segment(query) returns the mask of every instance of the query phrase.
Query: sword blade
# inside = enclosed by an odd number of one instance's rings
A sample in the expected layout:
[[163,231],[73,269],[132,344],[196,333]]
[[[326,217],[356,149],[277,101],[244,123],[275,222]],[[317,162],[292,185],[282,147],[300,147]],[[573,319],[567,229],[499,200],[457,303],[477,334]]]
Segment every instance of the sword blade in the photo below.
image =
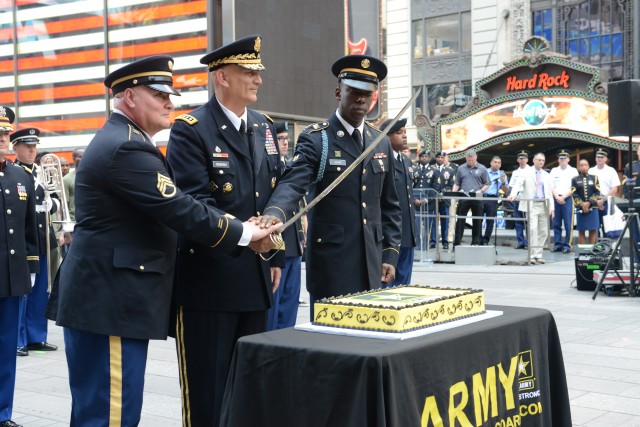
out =
[[286,229],[298,220],[307,212],[315,206],[346,178],[376,147],[384,138],[399,119],[420,94],[422,88],[418,88],[412,97],[404,106],[389,124],[374,140],[356,159],[350,166],[346,169],[317,196],[295,215],[284,223],[277,233],[280,234]]

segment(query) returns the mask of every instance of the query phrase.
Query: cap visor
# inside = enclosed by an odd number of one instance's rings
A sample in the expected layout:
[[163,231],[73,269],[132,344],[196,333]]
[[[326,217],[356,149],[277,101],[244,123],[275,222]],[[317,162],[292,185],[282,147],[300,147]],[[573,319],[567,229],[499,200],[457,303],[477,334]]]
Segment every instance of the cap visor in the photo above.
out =
[[172,86],[167,84],[146,84],[145,86],[160,92],[167,93],[172,95],[181,96],[179,92]]
[[348,79],[342,79],[341,82],[350,87],[366,91],[375,92],[378,88],[376,84],[369,82],[360,80]]

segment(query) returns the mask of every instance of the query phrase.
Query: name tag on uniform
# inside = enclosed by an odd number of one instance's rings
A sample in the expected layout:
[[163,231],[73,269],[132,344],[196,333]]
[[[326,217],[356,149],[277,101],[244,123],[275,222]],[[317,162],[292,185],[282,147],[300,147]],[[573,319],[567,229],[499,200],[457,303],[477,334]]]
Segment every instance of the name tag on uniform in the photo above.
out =
[[229,168],[230,166],[230,165],[229,161],[214,161],[213,160],[212,165],[214,168]]
[[346,160],[344,159],[329,159],[329,164],[332,166],[346,166]]

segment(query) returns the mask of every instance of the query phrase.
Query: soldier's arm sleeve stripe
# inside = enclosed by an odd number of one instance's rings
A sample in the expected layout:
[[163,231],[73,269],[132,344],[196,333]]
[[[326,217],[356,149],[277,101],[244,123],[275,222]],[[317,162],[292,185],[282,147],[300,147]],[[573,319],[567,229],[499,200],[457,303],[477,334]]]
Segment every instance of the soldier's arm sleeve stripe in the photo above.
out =
[[391,250],[392,250],[398,253],[399,255],[399,250],[395,248],[389,247],[390,248],[386,248],[382,251]]
[[228,229],[229,221],[228,217],[225,216],[225,220],[226,220],[223,233],[219,240],[213,245],[210,247],[213,248],[220,244],[224,238]]
[[39,256],[27,256],[27,260],[30,261],[37,261],[39,260]]
[[272,208],[278,210],[282,213],[284,220],[285,223],[287,220],[287,216],[285,212],[280,208],[277,206],[273,206],[273,205],[271,206],[267,206],[269,207],[265,208],[265,211]]

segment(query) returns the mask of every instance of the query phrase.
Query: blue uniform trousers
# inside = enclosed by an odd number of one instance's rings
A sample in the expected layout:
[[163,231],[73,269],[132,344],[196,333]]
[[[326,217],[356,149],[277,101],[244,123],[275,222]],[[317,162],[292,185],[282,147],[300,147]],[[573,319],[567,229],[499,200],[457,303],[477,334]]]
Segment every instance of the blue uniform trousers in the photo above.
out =
[[65,349],[69,373],[69,380],[72,397],[72,408],[70,426],[75,427],[89,426],[93,427],[126,426],[136,426],[140,422],[148,344],[148,340],[124,338],[93,333],[65,327],[64,332]]
[[17,346],[20,347],[35,343],[46,342],[48,328],[48,324],[45,313],[49,298],[48,289],[48,264],[46,254],[40,254],[39,270],[35,278],[35,283],[30,294],[25,298],[21,298],[19,335],[17,341]]
[[383,284],[384,288],[406,284],[410,284],[411,280],[414,256],[414,247],[401,247],[399,252],[399,256],[396,271],[396,277],[394,281],[388,284]]
[[[574,223],[573,199],[569,197],[565,200],[565,204],[561,205],[556,201],[554,199],[555,209],[553,222],[554,240],[554,249],[565,249],[570,250],[572,246],[573,225]],[[565,237],[562,237],[562,228],[564,225]]]
[[[525,221],[518,220],[520,221],[515,221],[515,226],[517,242],[517,246],[528,246],[528,241],[525,237],[526,224]],[[519,204],[518,200],[513,202],[514,212],[514,218],[525,218],[525,213],[518,210]]]
[[18,325],[19,307],[20,301],[23,297],[15,296],[13,297],[0,297],[0,421],[11,420],[15,385],[16,373],[16,352],[15,345],[18,333]]
[[[449,212],[449,207],[445,206],[441,203],[438,208],[440,215],[440,236],[442,240],[442,243],[448,243],[448,224],[449,220],[448,216]],[[429,217],[430,239],[430,244],[436,244],[436,217]],[[429,211],[429,215],[435,215],[435,210],[433,211]]]
[[280,284],[273,296],[275,302],[268,312],[268,330],[280,329],[294,326],[296,322],[299,303],[301,284],[301,256],[286,257],[285,267],[281,269],[282,273]]

